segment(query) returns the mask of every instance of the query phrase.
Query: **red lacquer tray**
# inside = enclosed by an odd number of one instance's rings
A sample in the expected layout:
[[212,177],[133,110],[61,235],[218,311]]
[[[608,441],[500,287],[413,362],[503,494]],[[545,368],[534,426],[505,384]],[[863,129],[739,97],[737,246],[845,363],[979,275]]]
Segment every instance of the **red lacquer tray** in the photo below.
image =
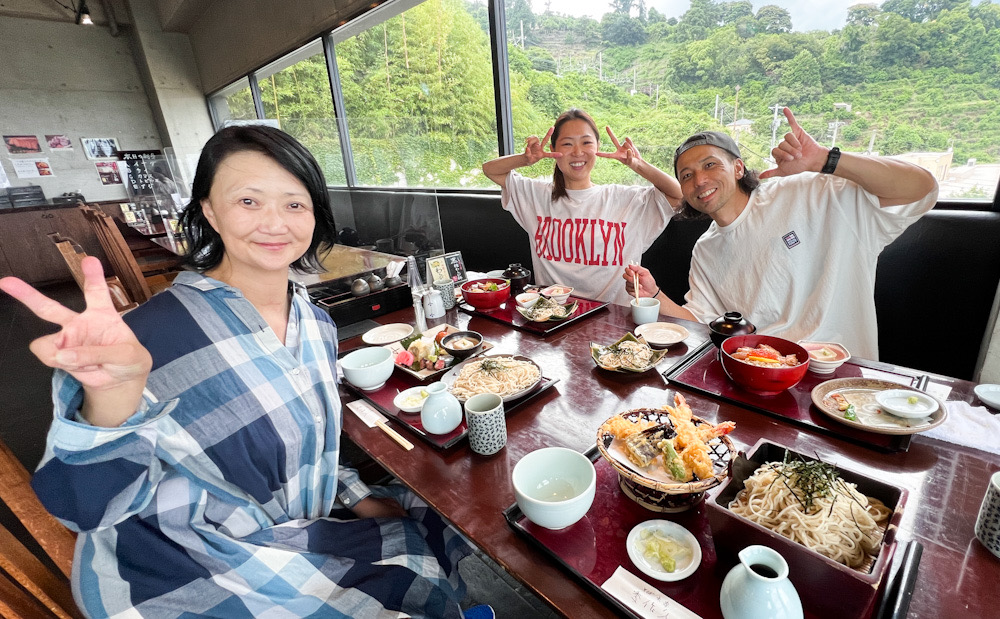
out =
[[[514,530],[562,566],[596,595],[624,617],[639,617],[600,586],[621,566],[653,588],[706,619],[721,618],[720,595],[722,582],[730,569],[737,563],[735,558],[721,558],[717,555],[705,501],[685,512],[675,514],[657,513],[647,510],[625,496],[620,489],[617,472],[601,457],[595,446],[585,453],[594,463],[597,475],[597,487],[593,505],[581,521],[558,532],[540,527],[528,521],[515,503],[503,512],[507,522]],[[632,528],[642,522],[654,519],[670,520],[684,527],[693,534],[700,544],[703,556],[701,564],[691,576],[676,582],[663,582],[648,577],[633,564],[627,553],[626,538]],[[899,608],[912,594],[914,564],[899,556],[911,554],[897,552],[885,582],[888,593],[882,600],[882,607]],[[822,617],[814,612],[807,593],[803,595],[805,617]],[[897,551],[918,544],[897,539]],[[825,591],[812,595],[826,595]]]
[[[445,449],[455,445],[467,436],[468,430],[464,415],[461,424],[450,433],[442,435],[430,434],[423,429],[419,413],[409,413],[401,411],[393,402],[398,393],[412,387],[430,384],[402,371],[394,371],[383,387],[374,391],[361,391],[345,380],[342,384],[368,402],[381,412],[395,419],[406,428],[436,448]],[[534,390],[523,396],[505,403],[505,414],[509,415],[512,410],[541,394],[558,381],[544,376]]]
[[467,313],[491,319],[514,327],[521,330],[541,335],[546,335],[579,321],[594,313],[607,307],[608,303],[574,296],[570,296],[568,303],[576,302],[578,306],[572,315],[565,319],[557,321],[536,322],[527,319],[518,312],[515,299],[510,298],[496,310],[485,312],[464,303],[459,302],[458,307]]
[[885,451],[907,451],[912,435],[888,435],[862,431],[837,422],[813,407],[811,396],[812,389],[821,383],[837,378],[860,377],[882,378],[918,389],[925,389],[926,375],[907,374],[897,370],[888,370],[884,364],[857,359],[852,359],[830,374],[820,375],[810,372],[796,385],[786,391],[773,396],[761,396],[743,390],[728,378],[717,356],[717,348],[709,342],[701,352],[692,355],[687,362],[673,367],[663,374],[668,382],[759,412],[779,417],[826,434]]

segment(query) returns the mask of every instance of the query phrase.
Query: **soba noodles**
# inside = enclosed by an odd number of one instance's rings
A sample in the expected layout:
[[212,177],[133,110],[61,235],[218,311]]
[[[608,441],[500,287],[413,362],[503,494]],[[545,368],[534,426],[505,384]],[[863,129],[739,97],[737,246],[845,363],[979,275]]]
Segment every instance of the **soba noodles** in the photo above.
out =
[[856,490],[855,484],[844,481],[830,465],[819,462],[788,461],[767,463],[759,468],[745,482],[746,489],[729,505],[731,511],[847,566],[857,568],[877,554],[883,535],[882,524],[892,513],[881,501],[867,497]]
[[467,399],[472,396],[483,393],[492,393],[505,397],[526,389],[539,381],[540,375],[539,369],[533,362],[506,357],[490,357],[466,364],[456,378],[451,388],[452,394],[461,399]]

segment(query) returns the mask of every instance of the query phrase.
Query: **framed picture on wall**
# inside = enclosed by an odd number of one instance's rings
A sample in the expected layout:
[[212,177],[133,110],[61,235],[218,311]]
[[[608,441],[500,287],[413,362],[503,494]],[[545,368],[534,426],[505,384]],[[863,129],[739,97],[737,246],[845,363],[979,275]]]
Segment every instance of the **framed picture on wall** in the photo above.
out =
[[117,157],[119,147],[116,138],[81,138],[81,142],[88,159],[100,159]]

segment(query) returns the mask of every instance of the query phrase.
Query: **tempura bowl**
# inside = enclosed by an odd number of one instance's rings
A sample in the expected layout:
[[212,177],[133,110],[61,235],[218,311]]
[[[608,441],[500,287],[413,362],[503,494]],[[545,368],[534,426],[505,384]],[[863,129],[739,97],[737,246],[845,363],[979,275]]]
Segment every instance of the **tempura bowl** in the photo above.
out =
[[367,391],[372,391],[381,388],[391,375],[394,367],[392,353],[388,348],[375,346],[354,351],[341,358],[340,363],[346,380],[357,388]]
[[593,464],[586,456],[570,449],[559,447],[548,447],[531,452],[523,457],[514,467],[512,478],[517,505],[528,520],[541,527],[556,530],[566,528],[582,519],[592,505],[596,491],[596,472]]
[[[799,344],[779,337],[763,335],[742,335],[729,337],[723,341],[720,349],[721,361],[724,370],[731,380],[745,390],[758,395],[770,396],[778,394],[794,386],[805,376],[810,364],[808,352]],[[756,347],[762,344],[767,344],[783,355],[795,354],[800,363],[796,366],[760,367],[736,359],[731,355],[741,347]]]

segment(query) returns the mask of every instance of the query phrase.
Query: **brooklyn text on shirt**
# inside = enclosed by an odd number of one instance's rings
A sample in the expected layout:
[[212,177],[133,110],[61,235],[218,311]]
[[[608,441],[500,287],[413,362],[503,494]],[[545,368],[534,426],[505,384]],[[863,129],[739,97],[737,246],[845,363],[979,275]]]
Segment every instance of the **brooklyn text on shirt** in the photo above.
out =
[[538,223],[534,236],[534,252],[541,258],[552,261],[599,266],[624,266],[625,229],[628,222],[611,222],[601,219],[573,218],[563,219],[537,216]]

